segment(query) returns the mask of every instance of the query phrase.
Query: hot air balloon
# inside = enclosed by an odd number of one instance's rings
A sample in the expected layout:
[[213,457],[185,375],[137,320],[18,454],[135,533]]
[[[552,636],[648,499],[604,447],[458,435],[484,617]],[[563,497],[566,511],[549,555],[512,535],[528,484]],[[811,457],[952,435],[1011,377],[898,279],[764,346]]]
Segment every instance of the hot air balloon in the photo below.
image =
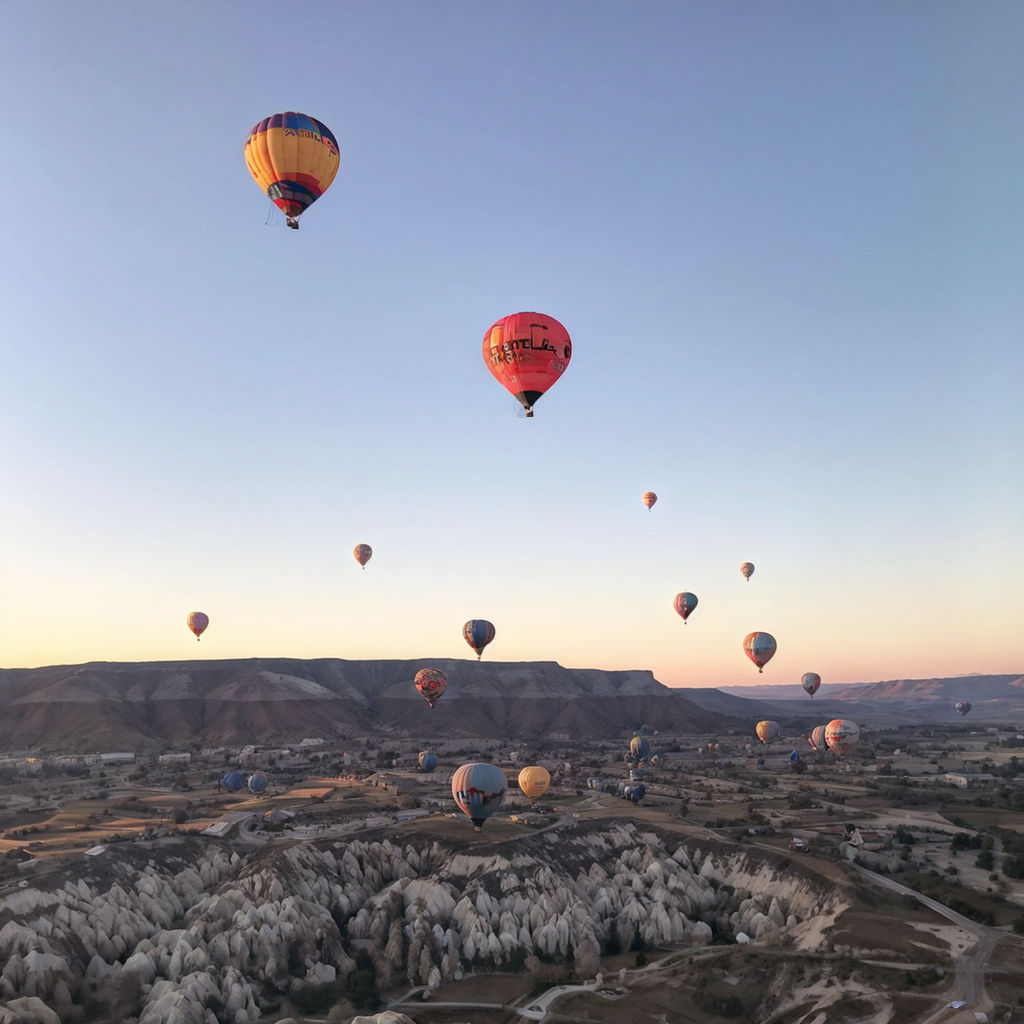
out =
[[523,767],[518,776],[518,784],[523,793],[533,801],[541,797],[548,790],[551,779],[550,773],[544,767],[537,765]]
[[770,633],[755,631],[746,636],[743,643],[744,652],[758,668],[759,673],[763,671],[763,667],[776,653],[777,645],[775,639]]
[[645,784],[641,783],[633,786],[626,787],[624,797],[635,804],[639,804],[644,797],[646,792]]
[[697,597],[693,594],[689,592],[681,592],[675,596],[673,604],[676,612],[681,616],[685,623],[688,617],[696,607],[698,603]]
[[507,782],[503,772],[494,765],[480,762],[473,762],[461,766],[455,770],[451,782],[452,795],[458,807],[471,819],[476,832],[480,831],[485,820],[495,812],[503,803],[507,787]]
[[772,740],[777,738],[780,733],[780,728],[777,722],[769,720],[764,720],[757,723],[755,730],[756,734],[763,744],[768,744]]
[[747,562],[743,562],[740,567],[741,574],[749,581],[755,570],[753,563]]
[[649,755],[651,748],[650,740],[645,736],[638,734],[631,739],[629,747],[631,756],[633,760],[638,761],[642,760]]
[[484,648],[495,638],[495,627],[488,620],[474,619],[466,622],[463,628],[463,635],[470,647],[474,649],[479,661]]
[[524,407],[527,417],[533,417],[533,405],[560,377],[570,362],[572,351],[571,340],[564,326],[552,317],[537,312],[521,312],[500,318],[488,329],[483,338],[483,357],[492,374]]
[[825,740],[828,748],[838,755],[848,754],[852,750],[859,740],[860,733],[858,725],[851,720],[834,719],[825,726]]
[[827,748],[825,736],[826,725],[819,725],[814,728],[808,738],[809,745],[817,752],[824,752]]
[[657,494],[651,491],[647,491],[642,495],[642,499],[649,511],[658,500]]
[[435,668],[426,668],[418,671],[414,678],[414,685],[432,709],[444,692],[447,685],[447,675],[442,671]]
[[821,676],[816,673],[810,672],[804,674],[802,678],[802,687],[812,698],[819,688],[821,684]]
[[957,701],[954,705],[954,709],[962,716],[966,716],[970,711],[972,706],[969,702],[963,701]]
[[261,772],[256,772],[249,776],[247,783],[248,788],[255,794],[260,795],[266,790],[268,783],[267,776]]
[[437,769],[438,760],[436,754],[425,750],[418,753],[418,766],[421,772],[432,772]]
[[233,770],[224,775],[221,781],[221,785],[230,792],[237,792],[242,789],[245,784],[245,780],[243,776],[240,772]]
[[338,144],[333,134],[321,121],[303,114],[289,111],[266,118],[252,128],[245,143],[244,152],[247,166],[254,179],[275,205],[285,213],[288,227],[298,229],[298,217],[326,191],[336,176],[340,161]]
[[209,618],[205,613],[196,611],[191,613],[187,617],[187,623],[188,627],[196,637],[198,642],[201,635],[209,625]]
[[363,569],[372,556],[372,547],[364,543],[360,543],[355,546],[353,550],[353,556],[357,561]]

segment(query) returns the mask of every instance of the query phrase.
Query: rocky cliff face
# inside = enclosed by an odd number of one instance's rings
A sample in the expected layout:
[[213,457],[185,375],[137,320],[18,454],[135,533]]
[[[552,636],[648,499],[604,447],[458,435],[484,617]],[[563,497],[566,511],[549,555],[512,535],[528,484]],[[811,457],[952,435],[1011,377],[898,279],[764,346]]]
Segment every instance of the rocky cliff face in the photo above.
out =
[[[0,702],[6,710],[0,721],[0,750],[27,748],[51,752],[161,748],[194,742],[208,746],[298,742],[304,735],[343,740],[378,732],[421,734],[426,724],[447,736],[535,739],[554,734],[583,738],[619,735],[626,727],[643,722],[660,731],[689,732],[719,729],[722,717],[698,708],[680,692],[661,685],[649,671],[609,671],[565,668],[553,662],[508,663],[450,659],[367,661],[272,659],[135,663],[100,663],[32,669],[0,670]],[[414,675],[426,664],[446,671],[449,687],[431,713],[413,686]]]
[[71,1019],[76,1003],[119,1019],[137,1015],[141,1024],[240,1024],[254,1020],[285,995],[332,984],[339,993],[356,972],[371,966],[379,987],[409,983],[434,988],[464,972],[522,966],[529,957],[597,965],[600,954],[636,943],[693,945],[744,934],[764,944],[799,938],[803,922],[834,912],[839,898],[831,887],[751,860],[741,852],[710,851],[625,824],[540,835],[516,843],[514,852],[472,846],[469,853],[407,835],[304,845],[241,856],[236,851],[192,837],[111,848],[100,863],[86,864],[58,888],[17,890],[0,901],[0,1024],[25,1020],[51,1024]]

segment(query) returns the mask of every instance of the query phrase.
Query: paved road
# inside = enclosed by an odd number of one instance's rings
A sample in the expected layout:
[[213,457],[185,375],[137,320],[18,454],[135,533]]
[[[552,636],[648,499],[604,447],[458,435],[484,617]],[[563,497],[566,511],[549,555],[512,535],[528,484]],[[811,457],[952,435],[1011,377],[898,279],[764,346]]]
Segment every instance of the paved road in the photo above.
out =
[[[976,922],[941,903],[904,885],[893,878],[854,864],[853,869],[882,887],[901,894],[913,896],[921,903],[975,937],[975,943],[964,955],[954,958],[955,968],[954,979],[947,1000],[964,1000],[966,1010],[991,1008],[981,1005],[987,1002],[984,981],[985,967],[997,941],[1005,936],[1005,932]],[[947,1003],[921,1020],[920,1024],[932,1024],[946,1016],[950,1011]]]

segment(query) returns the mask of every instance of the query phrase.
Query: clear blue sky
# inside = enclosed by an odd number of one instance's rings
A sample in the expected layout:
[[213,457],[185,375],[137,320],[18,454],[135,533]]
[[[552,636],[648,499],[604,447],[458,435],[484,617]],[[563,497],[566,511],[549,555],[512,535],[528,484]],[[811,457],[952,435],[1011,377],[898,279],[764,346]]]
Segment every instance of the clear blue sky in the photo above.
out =
[[[666,685],[795,682],[808,670],[829,682],[1022,670],[1020,572],[1024,540],[1024,202],[1024,6],[1017,2],[515,2],[133,3],[38,2],[5,8],[0,57],[7,202],[0,250],[3,368],[0,402],[0,666],[234,656],[466,657],[462,622],[487,617],[498,630],[485,658],[651,670]],[[285,109],[321,118],[340,141],[342,167],[332,187],[290,232],[247,173],[241,149],[252,124]],[[522,309],[555,315],[574,337],[573,363],[527,421],[484,366],[480,341],[494,319]],[[748,631],[773,632],[780,650],[760,677],[740,649]],[[685,627],[671,606],[682,589],[701,601]],[[212,623],[198,646],[183,623],[198,608]],[[375,548],[364,572],[350,554],[358,541]],[[649,513],[639,497],[651,488],[661,499]],[[738,573],[745,559],[758,566],[749,584]]]

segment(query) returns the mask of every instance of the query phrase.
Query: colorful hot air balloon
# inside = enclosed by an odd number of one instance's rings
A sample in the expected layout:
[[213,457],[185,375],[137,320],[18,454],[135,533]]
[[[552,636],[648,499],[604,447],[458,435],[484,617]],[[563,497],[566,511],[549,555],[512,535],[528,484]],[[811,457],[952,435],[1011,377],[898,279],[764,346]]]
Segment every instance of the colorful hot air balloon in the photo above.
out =
[[636,761],[641,761],[649,755],[651,748],[650,740],[644,735],[637,734],[631,739],[629,747],[631,758]]
[[821,684],[821,678],[819,674],[811,672],[803,675],[801,684],[803,688],[812,698],[819,688]]
[[750,562],[743,562],[740,567],[741,574],[749,581],[755,570],[754,564]]
[[698,603],[697,597],[693,594],[689,592],[681,592],[675,596],[673,604],[676,612],[681,616],[685,623],[688,617],[696,607]]
[[780,727],[777,722],[769,720],[764,720],[757,723],[755,730],[756,734],[763,744],[768,744],[772,740],[777,738],[780,733]]
[[485,333],[483,341],[483,358],[494,377],[524,405],[527,417],[533,417],[533,405],[560,377],[570,362],[572,351],[571,339],[564,326],[552,317],[537,312],[521,312],[500,318]]
[[340,161],[338,144],[333,134],[322,122],[301,113],[285,112],[264,119],[253,127],[245,143],[244,152],[247,166],[254,179],[276,206],[284,212],[288,227],[298,229],[298,217],[326,191],[336,176]]
[[414,678],[414,685],[427,702],[431,709],[445,692],[447,684],[447,675],[442,671],[435,668],[426,668],[418,671]]
[[495,637],[495,627],[488,620],[474,619],[466,622],[463,628],[463,635],[466,641],[475,652],[480,661],[483,650]]
[[758,668],[759,673],[763,671],[763,667],[776,653],[777,645],[775,639],[770,633],[755,631],[747,635],[743,643],[744,652]]
[[963,701],[957,701],[954,705],[954,709],[962,716],[966,716],[970,711],[972,706],[969,702]]
[[507,787],[507,782],[503,772],[494,765],[480,762],[473,762],[461,766],[455,770],[451,782],[452,795],[458,807],[471,819],[476,832],[480,831],[485,820],[495,812],[503,803]]
[[826,725],[819,725],[814,728],[808,738],[809,745],[817,752],[824,752],[827,748],[825,736]]
[[643,494],[642,499],[649,511],[658,500],[657,493],[650,491],[648,491]]
[[188,627],[196,637],[198,642],[201,635],[207,628],[209,624],[209,618],[204,612],[194,611],[187,616],[187,623]]
[[248,788],[255,794],[260,795],[266,790],[268,783],[267,776],[261,772],[256,772],[249,776],[247,783]]
[[363,569],[371,557],[373,553],[370,544],[360,543],[355,546],[353,550],[353,556]]
[[221,785],[230,792],[237,792],[242,789],[245,784],[245,780],[242,774],[236,770],[232,770],[223,776],[221,780]]
[[518,784],[523,793],[533,801],[544,795],[549,787],[551,779],[550,774],[544,767],[537,765],[523,767],[518,776]]
[[848,754],[859,741],[860,734],[858,725],[851,720],[834,719],[825,726],[825,740],[828,748],[838,755]]
[[437,769],[438,760],[436,754],[425,750],[418,753],[418,766],[421,772],[432,772]]

